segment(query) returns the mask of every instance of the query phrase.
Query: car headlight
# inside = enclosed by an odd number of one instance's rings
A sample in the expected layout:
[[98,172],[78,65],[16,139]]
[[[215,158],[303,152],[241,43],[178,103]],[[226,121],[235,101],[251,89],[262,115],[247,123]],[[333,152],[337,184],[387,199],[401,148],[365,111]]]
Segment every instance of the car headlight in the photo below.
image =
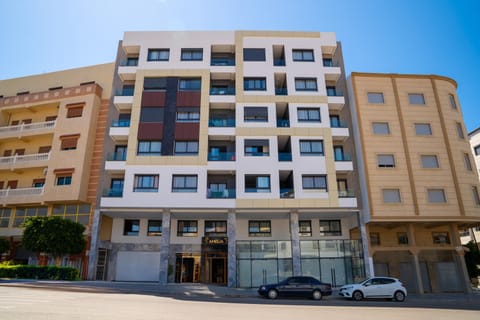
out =
[[266,288],[265,286],[261,286],[260,289],[261,290],[263,291],[267,289]]
[[348,290],[353,289],[353,286],[345,286],[347,287],[342,287],[341,290]]

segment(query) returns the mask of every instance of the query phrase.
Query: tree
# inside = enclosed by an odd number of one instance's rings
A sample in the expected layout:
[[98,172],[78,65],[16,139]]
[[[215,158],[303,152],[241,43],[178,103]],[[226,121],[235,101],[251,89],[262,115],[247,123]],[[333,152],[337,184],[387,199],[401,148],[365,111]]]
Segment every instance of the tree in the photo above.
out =
[[23,234],[22,245],[26,248],[37,253],[46,253],[55,257],[56,265],[60,264],[62,256],[70,254],[79,254],[85,248],[86,242],[84,235],[85,227],[80,224],[67,219],[63,219],[59,217],[33,217],[26,220]]
[[10,249],[10,241],[8,239],[4,238],[0,238],[0,255],[9,251]]
[[468,250],[465,254],[465,261],[468,273],[470,278],[475,278],[479,276],[480,276],[480,270],[479,266],[480,264],[480,252],[478,246],[472,241],[471,241],[465,245],[464,246],[468,248]]

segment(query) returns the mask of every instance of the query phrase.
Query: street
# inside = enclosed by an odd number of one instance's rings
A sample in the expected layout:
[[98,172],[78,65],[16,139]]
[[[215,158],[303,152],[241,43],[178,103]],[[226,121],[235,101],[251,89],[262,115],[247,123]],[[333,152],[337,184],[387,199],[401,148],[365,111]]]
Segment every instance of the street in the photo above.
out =
[[[321,301],[316,301],[301,299],[279,299],[273,301],[255,297],[220,297],[179,295],[167,296],[163,294],[127,293],[109,292],[105,290],[80,290],[72,291],[59,288],[39,288],[0,286],[0,316],[1,320],[38,319],[163,319],[169,320],[200,319],[244,320],[249,319],[336,319],[364,319],[373,320],[377,319],[402,320],[408,319],[429,320],[434,319],[438,320],[455,318],[464,320],[480,318],[478,298],[471,305],[460,296],[461,304],[453,299],[442,302],[425,300],[420,307],[416,301],[401,303],[385,301],[365,301],[357,302],[331,297]],[[425,307],[429,302],[432,307]]]

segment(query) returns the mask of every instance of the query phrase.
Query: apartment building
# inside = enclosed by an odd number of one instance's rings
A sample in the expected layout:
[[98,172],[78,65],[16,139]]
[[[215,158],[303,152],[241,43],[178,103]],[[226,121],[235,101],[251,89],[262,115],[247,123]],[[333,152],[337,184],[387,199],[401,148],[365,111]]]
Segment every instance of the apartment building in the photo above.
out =
[[[98,181],[102,164],[103,135],[106,125],[106,119],[109,103],[114,63],[88,67],[0,81],[0,236],[9,238],[14,244],[8,258],[25,263],[38,263],[36,255],[21,247],[20,242],[23,230],[22,226],[26,218],[37,216],[59,216],[84,224],[87,228],[87,237],[90,238],[90,225],[96,201]],[[88,265],[88,260],[85,254],[71,258],[63,263],[82,269]]]
[[92,242],[90,273],[91,278],[124,281],[192,282],[213,283],[241,287],[254,287],[266,282],[275,282],[291,275],[312,275],[324,281],[339,285],[364,277],[363,251],[361,246],[357,198],[352,191],[359,188],[354,172],[354,149],[349,126],[350,114],[345,95],[345,80],[341,47],[333,33],[300,32],[213,31],[209,32],[126,32],[119,45],[113,84],[113,105],[108,116],[112,124],[105,137],[105,170],[102,195]]
[[463,121],[461,109],[456,93],[457,83],[449,78],[431,75],[408,75],[365,73],[352,73],[349,82],[355,139],[357,143],[357,157],[362,193],[362,228],[365,228],[363,242],[368,252],[365,257],[370,274],[395,276],[401,279],[410,292],[443,292],[471,290],[463,256],[464,252],[460,240],[459,231],[480,225],[479,180]]

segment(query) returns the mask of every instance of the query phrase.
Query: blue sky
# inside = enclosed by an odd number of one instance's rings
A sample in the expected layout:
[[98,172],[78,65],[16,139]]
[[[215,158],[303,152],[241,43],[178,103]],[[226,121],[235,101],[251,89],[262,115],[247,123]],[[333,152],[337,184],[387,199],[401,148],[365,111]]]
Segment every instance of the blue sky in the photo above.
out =
[[125,31],[150,30],[266,30],[331,31],[335,32],[343,47],[346,71],[430,74],[444,75],[455,79],[458,84],[458,92],[468,132],[480,126],[480,99],[476,99],[480,86],[480,0],[404,0],[400,1],[320,0],[244,0],[240,1],[234,0],[83,0],[79,1],[55,0],[0,0],[0,79],[5,79],[114,61],[117,44]]

